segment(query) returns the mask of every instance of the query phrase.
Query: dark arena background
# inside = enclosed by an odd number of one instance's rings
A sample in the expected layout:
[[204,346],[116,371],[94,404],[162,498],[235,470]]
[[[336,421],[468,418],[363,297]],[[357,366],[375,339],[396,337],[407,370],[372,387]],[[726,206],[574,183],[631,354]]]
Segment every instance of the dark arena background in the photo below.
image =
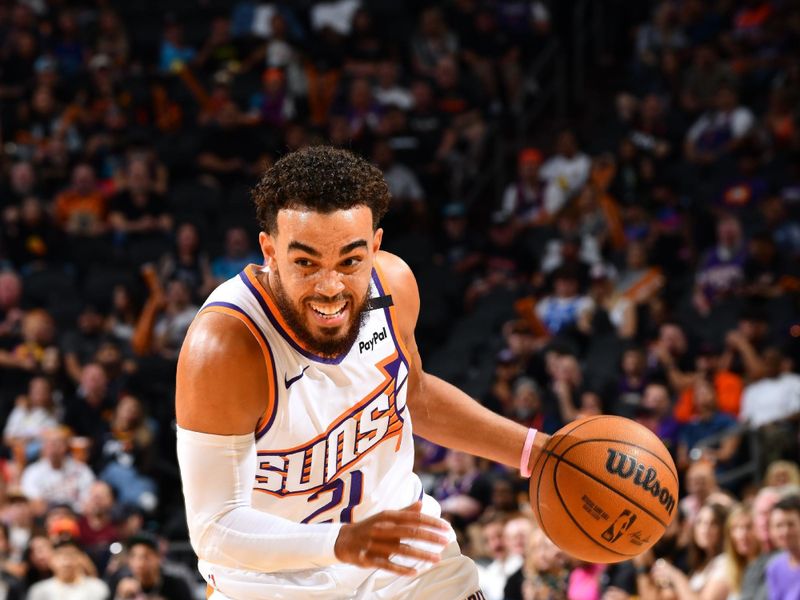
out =
[[[517,472],[418,440],[416,471],[456,528],[463,552],[477,560],[486,599],[657,600],[693,598],[800,599],[800,572],[781,551],[800,553],[800,470],[797,465],[800,388],[800,3],[796,0],[491,0],[280,2],[162,0],[0,0],[0,599],[76,597],[180,600],[206,597],[188,538],[175,450],[174,382],[177,353],[196,310],[215,286],[262,259],[250,189],[268,166],[289,151],[321,143],[349,149],[381,167],[392,195],[382,247],[401,256],[417,274],[422,302],[417,338],[427,370],[457,385],[498,413],[549,433],[583,416],[607,413],[635,419],[657,433],[673,454],[682,482],[676,520],[651,553],[612,566],[579,563],[557,550],[534,524],[525,481]],[[773,526],[776,512],[790,525]]]

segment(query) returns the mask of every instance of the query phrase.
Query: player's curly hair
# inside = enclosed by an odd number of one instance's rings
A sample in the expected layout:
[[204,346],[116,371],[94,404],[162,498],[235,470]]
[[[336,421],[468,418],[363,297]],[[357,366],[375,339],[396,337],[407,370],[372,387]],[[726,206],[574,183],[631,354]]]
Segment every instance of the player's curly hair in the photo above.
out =
[[279,210],[287,208],[301,208],[326,213],[361,205],[371,208],[374,229],[387,211],[390,197],[388,187],[380,170],[365,160],[346,150],[320,145],[305,148],[284,156],[268,169],[252,191],[258,222],[264,232],[273,233],[277,230],[277,217]]

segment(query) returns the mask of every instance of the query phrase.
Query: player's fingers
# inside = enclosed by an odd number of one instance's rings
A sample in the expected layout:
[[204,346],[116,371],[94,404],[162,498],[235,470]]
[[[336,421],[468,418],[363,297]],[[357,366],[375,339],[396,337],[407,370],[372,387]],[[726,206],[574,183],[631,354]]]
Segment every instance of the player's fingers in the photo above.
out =
[[370,566],[382,569],[403,576],[413,576],[417,574],[416,569],[395,564],[389,558],[383,557],[376,557],[370,560]]
[[392,521],[397,524],[402,524],[421,525],[435,529],[445,531],[449,529],[448,523],[442,519],[421,513],[406,511],[386,511],[385,515],[386,519]]
[[410,540],[424,541],[443,546],[448,545],[448,539],[435,531],[422,527],[399,525],[391,527],[383,528],[373,530],[372,535],[374,540],[388,541],[405,539]]

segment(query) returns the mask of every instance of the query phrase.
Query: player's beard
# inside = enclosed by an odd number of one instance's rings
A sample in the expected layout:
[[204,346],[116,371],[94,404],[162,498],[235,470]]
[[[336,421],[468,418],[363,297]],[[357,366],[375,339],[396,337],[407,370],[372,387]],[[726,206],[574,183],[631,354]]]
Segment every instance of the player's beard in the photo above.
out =
[[[334,357],[348,352],[357,339],[361,328],[366,320],[369,295],[367,292],[358,306],[354,297],[349,294],[343,294],[332,300],[335,302],[343,300],[348,301],[351,314],[350,321],[345,326],[326,328],[320,328],[322,336],[315,335],[308,326],[305,306],[296,307],[283,286],[278,271],[273,269],[270,284],[276,304],[282,316],[291,330],[299,339],[305,347],[317,354],[326,357]],[[329,298],[317,298],[322,303],[331,302]]]

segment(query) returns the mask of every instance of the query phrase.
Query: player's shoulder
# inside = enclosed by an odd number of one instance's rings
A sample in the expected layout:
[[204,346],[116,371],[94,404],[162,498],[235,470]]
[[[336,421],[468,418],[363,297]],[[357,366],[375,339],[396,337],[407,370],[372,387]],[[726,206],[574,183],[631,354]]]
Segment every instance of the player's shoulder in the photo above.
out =
[[419,292],[416,280],[412,270],[404,260],[394,254],[384,251],[379,251],[375,258],[376,266],[382,279],[385,279],[388,288],[398,312],[402,323],[406,324],[413,331],[419,311],[420,305]]
[[246,364],[260,356],[259,344],[242,320],[221,312],[209,310],[201,310],[192,323],[182,346],[179,364],[187,363],[197,368],[201,368],[209,363],[237,365]]

